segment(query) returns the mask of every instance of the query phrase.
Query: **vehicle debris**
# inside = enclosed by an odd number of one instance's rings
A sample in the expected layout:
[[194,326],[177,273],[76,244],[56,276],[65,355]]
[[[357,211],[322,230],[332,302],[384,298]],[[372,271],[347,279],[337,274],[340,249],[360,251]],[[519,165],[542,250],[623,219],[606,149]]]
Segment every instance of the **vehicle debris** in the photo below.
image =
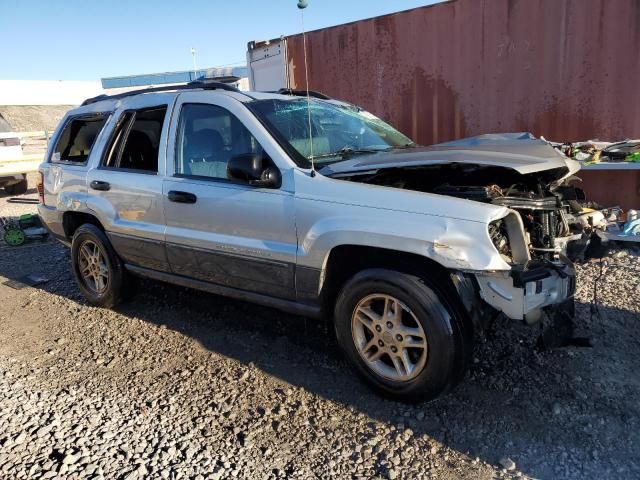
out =
[[626,139],[626,140],[610,142],[606,141],[592,140],[568,143],[563,143],[553,142],[553,145],[568,156],[587,165],[591,164],[600,163],[640,162],[640,139]]
[[618,216],[612,215],[612,220],[607,224],[606,233],[607,239],[616,241],[627,242],[640,242],[640,218],[638,214],[638,210],[631,209],[626,212],[626,216],[623,211]]

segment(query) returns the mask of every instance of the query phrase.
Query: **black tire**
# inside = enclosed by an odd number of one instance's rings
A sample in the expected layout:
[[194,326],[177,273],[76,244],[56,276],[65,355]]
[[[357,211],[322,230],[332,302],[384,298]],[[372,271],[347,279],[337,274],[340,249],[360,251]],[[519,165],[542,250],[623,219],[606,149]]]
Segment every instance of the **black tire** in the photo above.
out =
[[[119,304],[124,297],[123,293],[126,286],[127,274],[121,261],[104,232],[96,226],[91,224],[84,224],[75,231],[72,241],[71,251],[72,269],[80,291],[89,303],[94,306],[112,308]],[[96,245],[105,261],[108,273],[108,277],[104,291],[98,292],[94,289],[90,282],[85,279],[80,272],[80,250],[86,244],[91,246]]]
[[8,195],[21,195],[27,192],[28,188],[28,183],[26,178],[17,183],[9,186],[5,186],[5,190]]
[[26,193],[28,189],[28,183],[26,178],[23,179],[23,180],[13,186],[14,190],[14,195],[22,195]]
[[[456,305],[455,292],[425,277],[386,269],[369,269],[356,274],[343,287],[335,305],[335,329],[338,342],[345,355],[358,374],[383,395],[393,399],[411,403],[430,400],[449,390],[463,378],[467,368],[473,344],[473,330],[469,321]],[[397,299],[409,308],[421,326],[427,338],[427,356],[426,363],[415,377],[405,381],[393,381],[378,374],[370,368],[358,352],[352,331],[352,318],[355,309],[361,300],[373,294],[389,295]]]

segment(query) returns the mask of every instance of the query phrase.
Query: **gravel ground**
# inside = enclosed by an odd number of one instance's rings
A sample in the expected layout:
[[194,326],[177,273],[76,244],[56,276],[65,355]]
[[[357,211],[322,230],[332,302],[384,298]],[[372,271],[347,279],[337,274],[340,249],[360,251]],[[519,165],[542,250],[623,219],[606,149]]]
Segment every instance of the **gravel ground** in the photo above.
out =
[[[379,398],[352,376],[326,329],[313,322],[252,305],[158,283],[144,281],[136,298],[114,312],[90,307],[82,300],[69,271],[68,250],[55,242],[43,242],[12,249],[0,243],[0,277],[14,279],[32,272],[50,279],[37,287],[17,290],[0,285],[0,478],[92,478],[96,479],[177,478],[392,478],[490,479],[495,478],[640,478],[640,301],[640,258],[636,251],[612,251],[598,289],[600,318],[589,315],[594,281],[600,274],[599,263],[579,265],[577,320],[578,334],[592,339],[593,348],[568,347],[547,351],[536,350],[537,329],[503,321],[479,343],[470,374],[455,391],[429,404],[409,406]],[[0,216],[34,212],[34,204],[15,202],[0,193]],[[33,191],[17,200],[36,198]]]

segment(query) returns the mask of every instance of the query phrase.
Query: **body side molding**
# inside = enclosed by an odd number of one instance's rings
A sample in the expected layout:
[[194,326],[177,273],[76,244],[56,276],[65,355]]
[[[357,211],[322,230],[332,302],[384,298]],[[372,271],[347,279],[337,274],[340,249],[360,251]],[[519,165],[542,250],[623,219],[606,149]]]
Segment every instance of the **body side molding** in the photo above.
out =
[[281,310],[291,314],[304,316],[319,319],[321,315],[321,310],[319,305],[305,304],[277,298],[207,282],[169,273],[162,272],[143,267],[136,266],[129,264],[125,264],[125,268],[132,273],[141,276],[207,292],[240,300],[248,301],[265,306]]

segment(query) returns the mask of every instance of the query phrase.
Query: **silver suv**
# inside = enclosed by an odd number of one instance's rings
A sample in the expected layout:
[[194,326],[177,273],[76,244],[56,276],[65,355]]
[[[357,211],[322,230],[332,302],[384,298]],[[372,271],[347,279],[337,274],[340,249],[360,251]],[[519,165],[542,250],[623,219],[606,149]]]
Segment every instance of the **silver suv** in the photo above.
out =
[[54,136],[41,171],[39,214],[53,235],[71,248],[72,267],[80,289],[90,304],[111,308],[132,292],[132,279],[140,275],[333,322],[339,344],[355,370],[380,391],[396,399],[415,401],[433,398],[462,379],[470,357],[475,333],[498,314],[531,323],[560,314],[573,316],[574,269],[563,253],[572,243],[583,244],[585,235],[557,189],[579,167],[545,142],[524,134],[492,135],[423,148],[375,116],[355,106],[314,94],[309,99],[291,91],[276,93],[240,92],[223,84],[205,83],[93,98],[66,114]]

